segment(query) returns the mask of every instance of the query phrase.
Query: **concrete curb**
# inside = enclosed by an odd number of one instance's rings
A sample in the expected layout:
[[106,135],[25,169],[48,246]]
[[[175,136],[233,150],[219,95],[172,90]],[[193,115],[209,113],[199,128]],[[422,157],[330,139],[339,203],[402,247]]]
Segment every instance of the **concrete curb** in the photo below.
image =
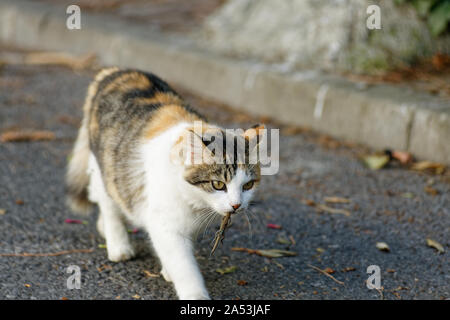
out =
[[200,50],[186,39],[151,34],[142,26],[130,26],[106,16],[82,13],[82,30],[67,30],[65,8],[21,0],[7,0],[0,3],[0,41],[24,47],[37,47],[49,50],[62,50],[77,53],[95,52],[105,64],[139,68],[152,71],[167,80],[200,95],[257,115],[268,116],[281,121],[309,128],[351,141],[362,143],[377,149],[388,148],[410,151],[419,158],[450,164],[450,103],[428,95],[382,85],[363,87],[339,78],[311,71],[287,74],[269,67],[249,62],[238,62]]

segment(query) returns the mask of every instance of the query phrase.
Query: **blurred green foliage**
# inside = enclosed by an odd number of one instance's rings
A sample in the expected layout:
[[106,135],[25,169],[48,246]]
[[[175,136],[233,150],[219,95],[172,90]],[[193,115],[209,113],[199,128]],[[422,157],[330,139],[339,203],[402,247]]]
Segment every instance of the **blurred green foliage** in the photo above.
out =
[[417,11],[419,15],[423,18],[427,20],[428,24],[433,35],[438,36],[444,33],[449,30],[450,20],[450,0],[394,0],[398,4],[410,3]]

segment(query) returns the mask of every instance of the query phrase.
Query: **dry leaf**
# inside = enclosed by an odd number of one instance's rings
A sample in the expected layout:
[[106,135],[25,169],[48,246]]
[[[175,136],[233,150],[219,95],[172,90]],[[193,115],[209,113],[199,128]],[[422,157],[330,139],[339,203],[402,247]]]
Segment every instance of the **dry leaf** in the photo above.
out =
[[18,142],[39,141],[46,141],[55,139],[55,133],[48,131],[35,131],[27,130],[25,131],[6,131],[0,135],[0,142]]
[[6,210],[4,209],[0,209],[0,215],[4,215],[6,212]]
[[291,251],[275,249],[269,249],[265,250],[257,250],[256,254],[267,257],[271,258],[275,258],[289,256],[295,256],[298,254],[296,253]]
[[325,197],[324,200],[325,202],[332,203],[350,203],[351,201],[350,199],[339,197]]
[[381,251],[389,252],[390,250],[390,249],[387,243],[383,242],[377,242],[376,244],[376,248],[380,250]]
[[357,269],[354,267],[347,267],[343,269],[342,268],[342,272],[349,272],[354,271]]
[[433,171],[437,174],[442,174],[445,170],[445,166],[442,164],[434,162],[426,161],[420,161],[422,162],[417,162],[412,165],[411,168],[413,170],[421,171],[430,170],[435,170]]
[[363,157],[362,160],[367,167],[373,170],[378,170],[382,168],[388,164],[391,158],[387,155],[369,155]]
[[351,215],[350,211],[344,209],[332,208],[328,206],[321,204],[317,204],[316,206],[317,210],[327,212],[333,214],[342,214],[348,217],[349,216]]
[[411,154],[412,153],[401,151],[392,151],[392,153],[391,154],[393,158],[397,160],[402,164],[407,164],[411,162],[412,162],[413,158]]
[[216,272],[220,273],[222,275],[232,273],[236,271],[237,269],[237,267],[235,266],[229,266],[231,267],[221,268],[216,269]]
[[323,271],[329,274],[331,274],[335,273],[335,270],[331,269],[333,268],[326,267],[328,268],[323,269]]
[[424,188],[425,192],[426,192],[431,195],[434,196],[438,195],[439,193],[439,191],[438,190],[433,188],[430,186],[425,186]]
[[141,299],[141,296],[137,294],[136,293],[133,297],[132,295],[132,298],[137,299]]
[[143,272],[147,278],[156,278],[161,276],[158,274],[156,274],[152,273],[147,270],[143,270]]
[[276,242],[281,244],[288,245],[292,244],[291,241],[283,237],[278,237],[276,241]]
[[445,251],[443,246],[439,243],[438,242],[428,238],[426,240],[427,245],[435,249],[440,253],[444,253]]
[[316,204],[313,200],[305,199],[306,200],[302,200],[302,203],[306,204],[304,205],[312,206],[316,206]]
[[271,258],[275,258],[291,256],[295,256],[298,254],[295,252],[285,250],[275,249],[258,250],[246,248],[239,248],[235,247],[231,249],[234,251],[246,252],[250,254],[255,254],[266,257]]
[[244,280],[238,280],[237,283],[239,286],[244,286],[248,284],[248,282]]
[[267,223],[267,228],[274,229],[282,229],[282,226],[277,224],[273,224],[269,223],[268,225]]
[[96,58],[96,54],[87,54],[79,57],[71,55],[66,53],[56,52],[37,52],[27,54],[24,58],[24,63],[32,65],[60,65],[68,67],[75,70],[79,70],[91,68],[95,64]]

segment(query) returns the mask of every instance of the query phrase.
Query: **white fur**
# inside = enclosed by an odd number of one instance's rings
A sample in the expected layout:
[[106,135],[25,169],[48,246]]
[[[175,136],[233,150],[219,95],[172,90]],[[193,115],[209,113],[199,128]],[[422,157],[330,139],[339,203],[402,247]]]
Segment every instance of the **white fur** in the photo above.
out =
[[125,260],[133,256],[134,252],[129,242],[125,227],[121,218],[124,214],[132,223],[145,229],[149,234],[156,252],[162,264],[162,274],[167,281],[172,281],[180,299],[210,299],[193,253],[192,237],[199,227],[197,221],[202,210],[213,210],[222,215],[232,210],[232,206],[238,204],[245,209],[252,196],[253,190],[242,192],[242,185],[249,181],[244,172],[239,169],[234,179],[227,186],[227,192],[219,191],[212,193],[208,193],[186,182],[183,178],[183,164],[177,164],[171,160],[171,148],[189,124],[185,123],[174,126],[158,136],[142,144],[140,151],[141,160],[144,165],[145,199],[133,213],[122,213],[107,194],[101,177],[100,170],[95,157],[91,155],[89,163],[90,182],[89,189],[89,196],[91,201],[98,203],[101,211],[98,223],[99,232],[105,234],[109,259],[113,261]]

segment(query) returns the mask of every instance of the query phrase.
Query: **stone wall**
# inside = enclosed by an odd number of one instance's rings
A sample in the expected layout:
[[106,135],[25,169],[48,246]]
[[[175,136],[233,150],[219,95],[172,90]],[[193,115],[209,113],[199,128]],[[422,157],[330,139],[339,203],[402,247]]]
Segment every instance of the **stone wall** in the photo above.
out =
[[[196,36],[201,45],[220,53],[246,59],[254,59],[268,63],[274,63],[287,70],[311,68],[328,70],[349,71],[361,73],[373,73],[410,62],[419,57],[430,55],[439,50],[449,52],[449,46],[442,48],[435,43],[425,22],[418,18],[414,9],[407,5],[398,6],[391,0],[370,1],[364,0],[230,0],[209,18]],[[367,6],[377,4],[381,10],[381,30],[369,30],[366,25],[366,20],[370,16],[367,12]]]

